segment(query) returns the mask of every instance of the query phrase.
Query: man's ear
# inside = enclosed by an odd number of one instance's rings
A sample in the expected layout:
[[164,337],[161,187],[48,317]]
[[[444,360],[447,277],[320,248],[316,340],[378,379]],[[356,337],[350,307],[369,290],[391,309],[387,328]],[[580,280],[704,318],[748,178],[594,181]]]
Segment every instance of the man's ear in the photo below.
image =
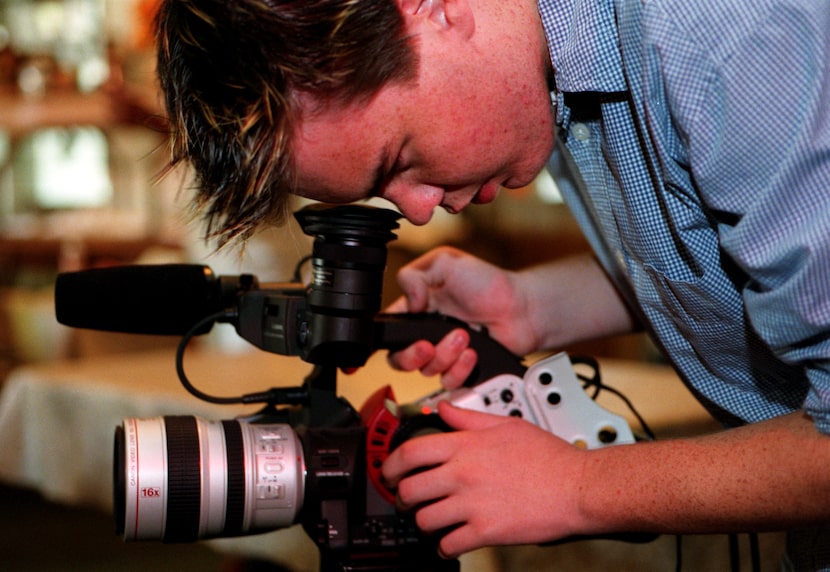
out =
[[397,0],[400,9],[409,26],[418,21],[422,22],[426,21],[447,31],[452,30],[461,33],[464,38],[469,39],[475,31],[475,19],[470,5],[467,0]]

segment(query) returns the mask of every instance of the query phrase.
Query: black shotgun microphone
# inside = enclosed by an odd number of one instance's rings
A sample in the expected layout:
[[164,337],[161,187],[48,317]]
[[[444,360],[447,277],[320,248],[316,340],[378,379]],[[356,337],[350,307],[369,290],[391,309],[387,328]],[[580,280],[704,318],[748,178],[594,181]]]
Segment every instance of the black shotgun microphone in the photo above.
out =
[[[163,264],[159,265],[138,265],[101,268],[59,274],[56,281],[55,308],[58,322],[67,326],[115,332],[164,335],[183,335],[202,319],[232,306],[240,290],[246,288],[242,284],[248,281],[248,288],[256,279],[250,275],[216,277],[208,266],[188,264]],[[198,333],[207,333],[213,324],[207,323]]]

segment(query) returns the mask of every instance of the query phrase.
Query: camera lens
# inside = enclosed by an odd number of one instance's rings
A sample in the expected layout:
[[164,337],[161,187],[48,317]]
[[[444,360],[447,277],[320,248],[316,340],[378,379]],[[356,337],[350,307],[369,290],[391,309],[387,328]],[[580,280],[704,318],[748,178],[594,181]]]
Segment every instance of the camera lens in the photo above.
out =
[[303,501],[305,470],[301,444],[294,430],[288,424],[251,424],[238,420],[208,421],[191,416],[168,416],[146,419],[127,419],[116,429],[114,449],[114,509],[117,533],[127,540],[162,540],[166,542],[189,542],[203,538],[236,536],[284,527],[294,523]]
[[383,279],[387,258],[387,243],[395,238],[393,230],[398,228],[399,213],[386,209],[352,205],[333,206],[311,205],[294,214],[305,233],[314,237],[312,260],[312,277],[308,300],[311,313],[306,360],[312,363],[325,363],[338,366],[361,366],[370,353],[373,330],[372,320],[381,307]]

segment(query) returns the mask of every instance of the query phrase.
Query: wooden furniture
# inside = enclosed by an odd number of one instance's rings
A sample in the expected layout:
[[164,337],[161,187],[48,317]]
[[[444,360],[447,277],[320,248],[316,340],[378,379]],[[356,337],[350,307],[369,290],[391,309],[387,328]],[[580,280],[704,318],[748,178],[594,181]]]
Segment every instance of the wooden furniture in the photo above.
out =
[[49,127],[65,127],[77,125],[90,125],[104,129],[131,124],[163,131],[165,126],[155,91],[144,87],[121,85],[103,88],[91,93],[83,93],[73,90],[65,90],[50,92],[41,97],[24,96],[10,91],[0,91],[0,128],[14,138],[38,129]]

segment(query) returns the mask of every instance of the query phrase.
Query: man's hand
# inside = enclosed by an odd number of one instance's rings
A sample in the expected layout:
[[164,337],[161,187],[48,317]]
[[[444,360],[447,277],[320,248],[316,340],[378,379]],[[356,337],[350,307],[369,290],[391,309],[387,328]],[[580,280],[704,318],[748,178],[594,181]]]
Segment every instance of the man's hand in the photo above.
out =
[[[515,283],[516,274],[499,268],[454,248],[440,247],[415,260],[400,270],[398,279],[405,295],[389,306],[387,312],[438,312],[464,321],[474,326],[486,326],[491,336],[517,355],[524,355],[535,348],[534,334],[526,329],[522,319],[524,313],[523,302]],[[459,329],[451,332],[436,345],[420,340],[404,350],[390,354],[390,364],[395,368],[407,371],[419,370],[426,375],[442,374],[442,382],[448,390],[460,386],[473,370],[477,360],[476,354],[469,346],[469,336],[466,331]]]
[[445,557],[451,558],[480,547],[502,544],[538,543],[562,537],[587,528],[579,512],[579,498],[582,493],[580,475],[585,452],[524,420],[464,410],[443,402],[438,405],[441,418],[457,431],[411,439],[394,451],[384,464],[383,475],[392,488],[396,488],[401,509],[415,511],[417,525],[428,534],[448,530],[438,548]]

